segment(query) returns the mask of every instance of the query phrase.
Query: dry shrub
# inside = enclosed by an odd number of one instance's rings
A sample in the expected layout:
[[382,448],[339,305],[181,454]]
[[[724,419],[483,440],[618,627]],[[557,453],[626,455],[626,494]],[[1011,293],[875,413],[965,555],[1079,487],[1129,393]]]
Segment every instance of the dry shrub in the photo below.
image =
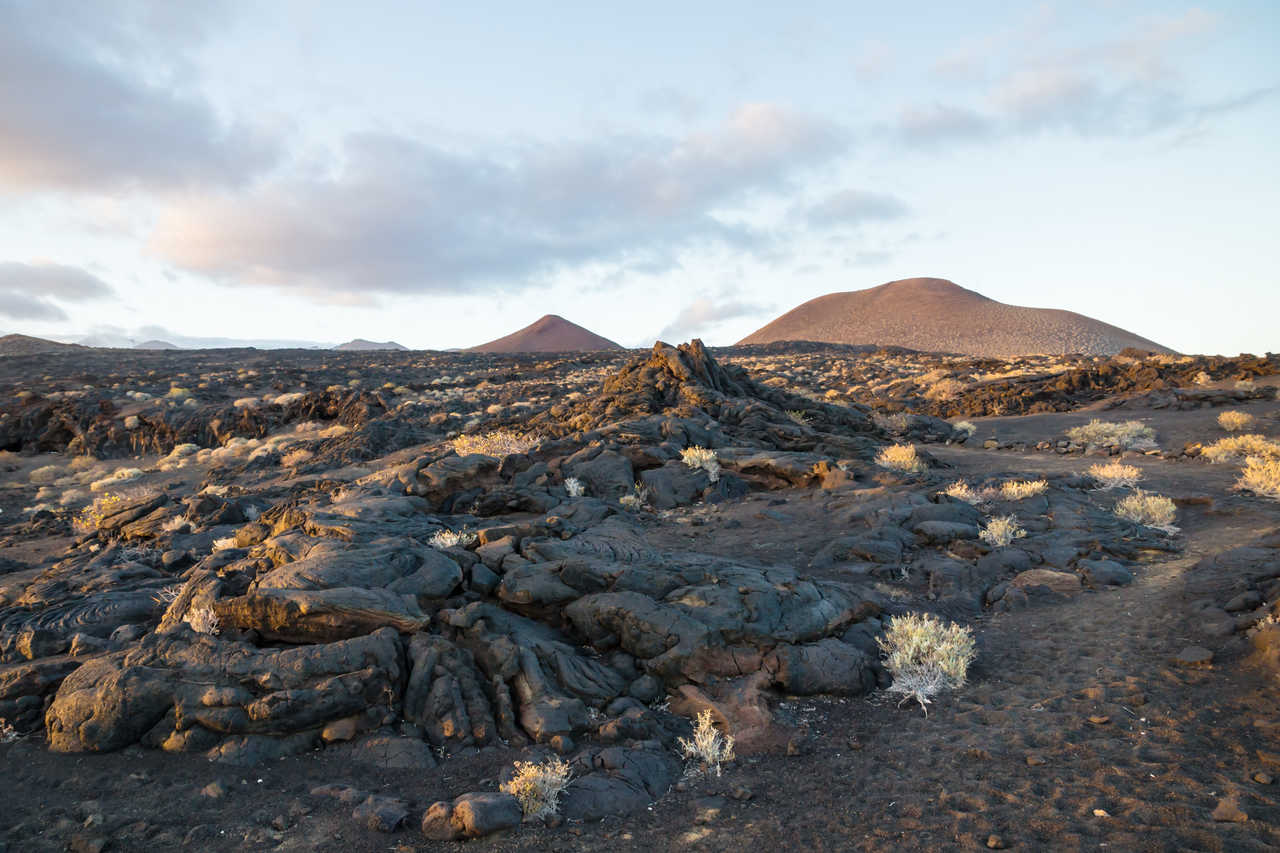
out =
[[214,539],[212,545],[212,550],[215,552],[232,549],[236,547],[235,536]]
[[909,429],[912,423],[912,418],[910,414],[903,412],[900,412],[888,415],[884,415],[876,412],[872,416],[873,423],[881,429],[889,432],[898,433],[902,433]]
[[809,417],[807,413],[801,410],[786,410],[785,413],[789,419],[798,425],[803,426],[807,426],[809,423]]
[[1234,389],[1245,392],[1252,392],[1256,390],[1256,385],[1251,379],[1243,379],[1236,381]]
[[965,502],[974,505],[981,503],[985,498],[964,481],[957,481],[944,489],[942,493],[948,496]]
[[1116,446],[1123,448],[1132,447],[1142,443],[1153,442],[1155,434],[1151,428],[1136,420],[1121,423],[1107,422],[1095,419],[1086,425],[1069,429],[1066,434],[1071,441],[1087,445]]
[[1114,511],[1116,515],[1131,522],[1164,530],[1172,530],[1176,514],[1176,507],[1170,498],[1140,490],[1123,498],[1117,503]]
[[980,529],[979,538],[993,547],[1003,547],[1009,545],[1014,539],[1024,537],[1026,532],[1017,522],[1013,515],[993,517]]
[[460,435],[452,441],[453,448],[458,455],[480,454],[500,458],[510,455],[526,453],[536,447],[539,441],[536,436],[522,435],[503,430],[499,430],[479,435]]
[[1280,459],[1274,458],[1249,457],[1236,484],[1238,488],[1246,489],[1260,495],[1273,498],[1280,498]]
[[714,727],[710,710],[705,708],[697,716],[692,740],[681,737],[677,742],[684,760],[695,760],[700,762],[704,771],[714,770],[717,776],[721,775],[721,764],[733,760],[734,738],[730,735],[723,734]]
[[183,619],[195,632],[213,635],[217,635],[221,629],[220,622],[216,614],[211,607],[206,606],[190,609]]
[[64,472],[60,466],[52,465],[47,465],[35,469],[29,473],[29,480],[32,484],[39,485],[48,485],[52,484],[62,476]]
[[619,500],[620,505],[629,510],[634,511],[639,511],[643,506],[647,504],[651,496],[651,489],[639,482],[635,482],[633,493],[622,496]]
[[564,486],[569,497],[581,497],[585,495],[585,486],[579,478],[571,477],[564,480]]
[[977,427],[971,422],[967,420],[961,420],[952,424],[953,428],[966,434],[966,436],[971,436],[977,431]]
[[18,740],[20,736],[14,727],[6,720],[0,717],[0,744],[7,744],[12,743]]
[[1141,470],[1135,466],[1117,462],[1093,464],[1088,470],[1089,476],[1098,481],[1103,489],[1109,489],[1119,487],[1133,487],[1142,476]]
[[1195,385],[1205,386],[1211,383],[1212,377],[1206,372],[1202,370],[1198,372],[1194,378]]
[[1256,419],[1252,414],[1233,410],[1229,410],[1219,414],[1217,421],[1220,427],[1230,432],[1235,432],[1250,428],[1254,426]]
[[314,456],[313,452],[304,448],[299,448],[289,452],[281,457],[280,464],[284,467],[292,468],[302,464],[310,460]]
[[428,541],[428,544],[437,549],[444,549],[454,547],[468,547],[477,540],[477,534],[464,528],[460,531],[454,531],[443,529],[436,531]]
[[559,807],[559,797],[571,780],[571,769],[568,763],[557,757],[552,757],[541,763],[515,761],[513,778],[499,786],[500,790],[515,797],[520,804],[525,820],[534,820],[555,814]]
[[143,472],[137,468],[119,468],[108,476],[92,482],[89,489],[94,492],[104,491],[112,486],[137,479],[143,476]]
[[884,655],[884,665],[894,678],[889,691],[903,694],[903,701],[914,698],[926,712],[932,697],[944,689],[957,689],[965,684],[968,668],[975,656],[975,641],[971,629],[951,623],[946,623],[931,615],[909,613],[891,618],[884,637],[876,639]]
[[927,464],[918,455],[914,446],[907,444],[896,444],[882,448],[875,458],[875,462],[882,467],[889,469],[910,473],[922,473],[927,471]]
[[1235,461],[1247,459],[1252,456],[1263,458],[1280,458],[1280,445],[1259,434],[1245,434],[1221,439],[1206,447],[1201,451],[1201,455],[1212,462]]
[[1006,500],[1015,501],[1043,494],[1048,488],[1048,482],[1042,479],[1034,481],[1007,481],[1000,486],[1000,495]]
[[924,396],[930,400],[950,400],[964,390],[965,384],[957,379],[945,378],[933,383],[926,389]]
[[687,447],[681,451],[682,462],[688,467],[694,469],[702,469],[707,472],[712,482],[718,482],[720,471],[720,465],[714,450],[699,446]]

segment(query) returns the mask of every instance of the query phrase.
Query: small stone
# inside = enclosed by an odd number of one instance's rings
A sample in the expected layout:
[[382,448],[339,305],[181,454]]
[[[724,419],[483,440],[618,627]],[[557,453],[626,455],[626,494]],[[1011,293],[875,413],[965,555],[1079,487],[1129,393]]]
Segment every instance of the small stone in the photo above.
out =
[[1259,784],[1268,785],[1272,784],[1274,780],[1273,776],[1265,771],[1256,771],[1252,777],[1253,781]]
[[1007,845],[1005,842],[998,834],[990,834],[986,842],[986,846],[990,849],[1005,849]]
[[742,785],[735,785],[730,792],[731,797],[738,801],[747,801],[752,799],[754,795],[750,788]]
[[1096,817],[1104,818],[1111,817],[1111,816],[1107,810],[1100,808],[1096,808],[1092,810],[1092,814]]
[[1046,760],[1042,756],[1035,754],[1028,754],[1025,759],[1028,766],[1042,766],[1046,764]]
[[283,831],[289,828],[289,820],[283,815],[275,815],[270,822],[271,827],[277,830]]
[[352,740],[357,732],[356,718],[348,717],[331,722],[324,727],[321,733],[321,738],[327,743],[332,743]]
[[576,747],[574,740],[568,734],[557,734],[550,739],[549,744],[553,750],[562,755],[566,755],[572,752]]
[[219,781],[213,781],[200,790],[201,795],[213,799],[218,799],[226,795],[226,789]]
[[1239,823],[1247,821],[1248,817],[1236,804],[1233,800],[1224,798],[1220,800],[1212,813],[1213,820],[1219,822],[1230,822]]
[[1110,717],[1106,715],[1092,715],[1088,717],[1088,722],[1093,725],[1099,726],[1109,724],[1110,722]]
[[719,817],[726,804],[723,797],[707,797],[694,802],[695,813],[693,822],[698,825],[704,825],[712,822]]

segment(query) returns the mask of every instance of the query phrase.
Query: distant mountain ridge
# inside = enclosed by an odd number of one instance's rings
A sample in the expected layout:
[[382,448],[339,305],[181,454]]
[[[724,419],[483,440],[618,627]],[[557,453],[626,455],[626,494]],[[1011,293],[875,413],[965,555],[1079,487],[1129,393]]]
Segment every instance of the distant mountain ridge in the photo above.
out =
[[557,315],[548,314],[526,327],[504,337],[470,348],[465,351],[495,353],[598,351],[624,349],[619,345]]
[[1170,348],[1120,328],[1071,311],[1013,306],[989,298],[941,278],[914,278],[894,281],[865,290],[831,293],[805,302],[739,341],[739,345],[791,341],[808,341],[902,347],[929,352],[946,352],[986,357],[1074,353],[1113,355],[1128,347],[1171,354]]
[[85,349],[80,345],[64,343],[21,334],[11,334],[0,337],[0,356],[15,355],[29,355],[70,352]]

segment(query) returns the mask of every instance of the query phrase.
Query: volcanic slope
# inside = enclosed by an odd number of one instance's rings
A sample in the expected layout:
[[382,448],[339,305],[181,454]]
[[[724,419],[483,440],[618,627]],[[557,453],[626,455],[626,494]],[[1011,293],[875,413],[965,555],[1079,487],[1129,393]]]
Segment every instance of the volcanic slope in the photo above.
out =
[[38,355],[59,352],[71,352],[83,350],[83,347],[20,334],[11,334],[0,337],[0,356],[11,355],[15,356],[30,355]]
[[1006,357],[1019,355],[1076,353],[1113,355],[1128,347],[1165,353],[1174,351],[1128,331],[1070,311],[1013,306],[996,301],[944,279],[914,278],[890,282],[870,289],[828,294],[805,302],[738,342],[742,345],[801,340],[833,343],[899,346],[921,351],[958,353],[986,357]]
[[620,345],[594,333],[557,315],[548,314],[528,326],[509,335],[468,349],[472,352],[502,353],[541,352],[598,351],[623,349]]

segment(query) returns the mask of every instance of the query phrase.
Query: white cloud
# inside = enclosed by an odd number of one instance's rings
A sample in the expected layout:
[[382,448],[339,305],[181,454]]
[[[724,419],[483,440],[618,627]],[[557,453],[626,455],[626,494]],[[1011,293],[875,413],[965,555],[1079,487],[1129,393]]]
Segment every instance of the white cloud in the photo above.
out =
[[55,264],[27,264],[15,262],[0,262],[0,315],[19,320],[47,320],[54,321],[67,319],[67,314],[58,303],[63,302],[75,303],[112,296],[113,290],[98,278],[79,268]]

